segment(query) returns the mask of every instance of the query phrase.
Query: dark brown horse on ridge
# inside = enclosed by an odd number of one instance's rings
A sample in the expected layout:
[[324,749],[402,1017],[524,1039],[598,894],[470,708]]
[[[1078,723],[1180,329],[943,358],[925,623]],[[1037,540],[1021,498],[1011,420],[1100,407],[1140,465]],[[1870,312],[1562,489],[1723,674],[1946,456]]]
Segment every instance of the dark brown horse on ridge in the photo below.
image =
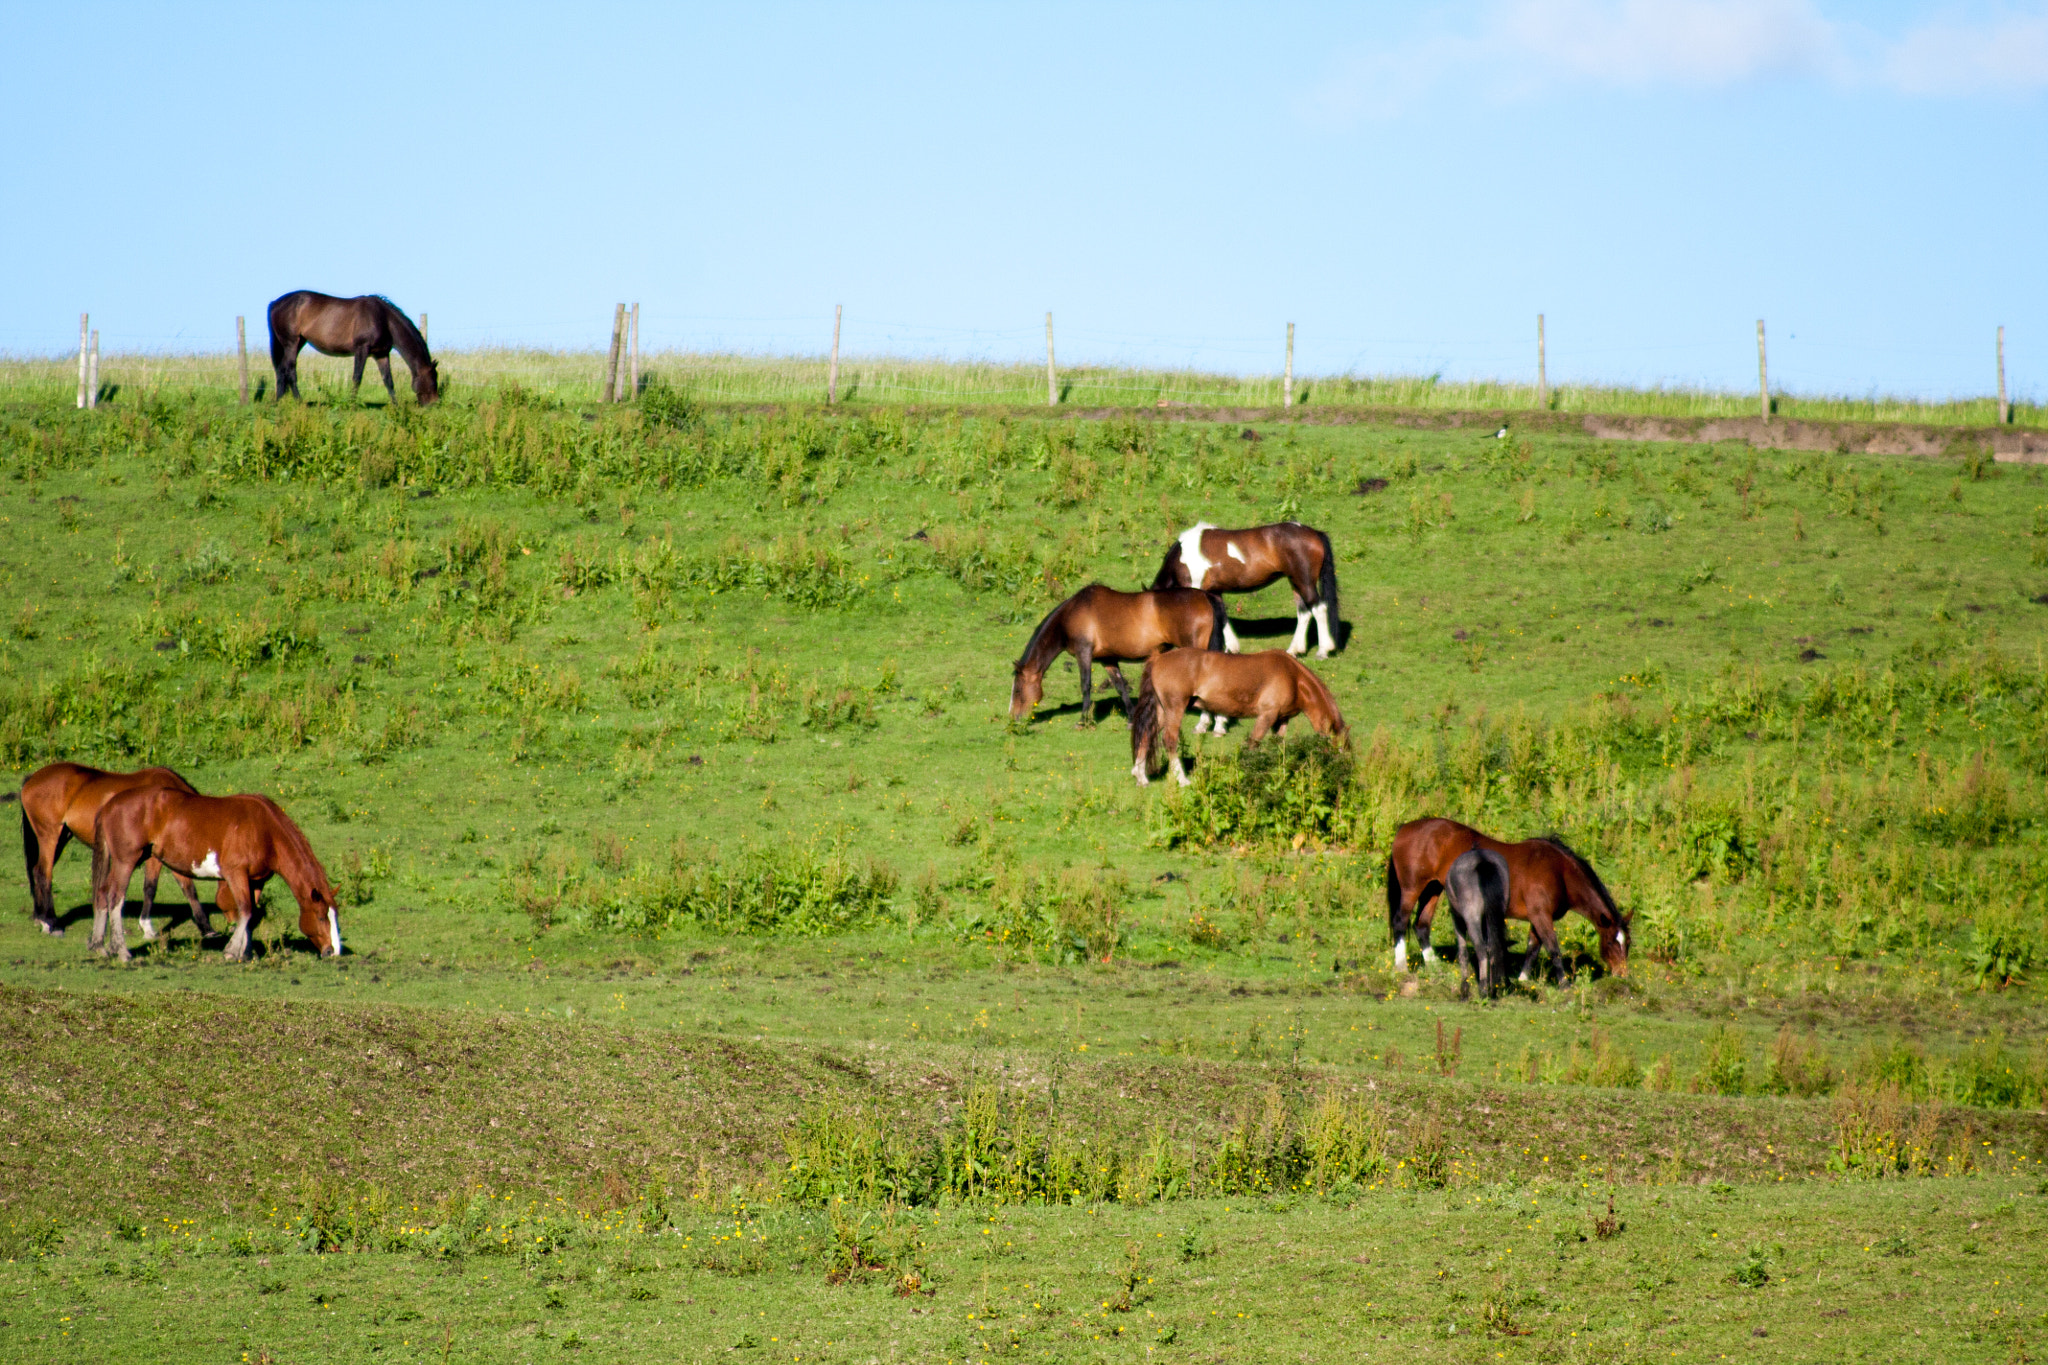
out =
[[[166,767],[152,767],[129,773],[115,773],[61,761],[38,770],[24,781],[20,790],[24,852],[32,899],[32,919],[46,934],[61,936],[64,931],[54,915],[53,869],[65,846],[74,838],[91,846],[98,811],[114,796],[139,788],[163,787],[190,793],[195,790],[181,775]],[[143,910],[140,922],[145,939],[156,938],[152,917],[161,864],[152,858],[144,866]],[[190,904],[194,924],[203,936],[212,933],[208,915],[189,877],[172,872]]]
[[335,892],[324,869],[298,826],[272,800],[256,794],[211,798],[163,788],[133,790],[108,800],[97,819],[94,850],[95,926],[91,946],[103,954],[129,959],[122,919],[127,889],[137,864],[150,857],[185,875],[220,879],[219,900],[234,925],[224,956],[228,962],[244,959],[258,914],[258,893],[273,876],[283,876],[300,906],[299,927],[323,956],[339,956],[343,948]]
[[1119,663],[1144,661],[1169,648],[1219,650],[1229,627],[1225,610],[1217,595],[1183,588],[1128,593],[1091,583],[1053,609],[1038,625],[1013,668],[1012,720],[1028,717],[1042,696],[1044,673],[1062,652],[1072,652],[1081,674],[1082,725],[1092,722],[1093,665],[1102,663],[1128,714],[1133,702]]
[[1418,929],[1424,961],[1434,961],[1429,934],[1437,899],[1444,890],[1453,865],[1464,852],[1477,846],[1500,854],[1508,865],[1508,915],[1530,925],[1530,943],[1519,974],[1525,981],[1540,952],[1548,952],[1555,978],[1563,980],[1563,958],[1554,923],[1573,909],[1591,919],[1600,935],[1602,957],[1609,971],[1618,976],[1627,973],[1628,920],[1589,863],[1554,835],[1508,844],[1452,820],[1432,817],[1409,822],[1396,832],[1386,868],[1386,892],[1396,969],[1406,970],[1408,933],[1412,923]]
[[438,369],[418,328],[394,303],[379,294],[343,299],[301,289],[274,300],[268,307],[272,362],[276,375],[276,400],[281,402],[288,391],[301,397],[297,381],[298,355],[307,343],[325,355],[354,357],[352,395],[360,389],[366,361],[374,358],[390,399],[396,401],[389,356],[395,348],[409,367],[417,402],[423,407],[438,400]]
[[[1284,576],[1289,579],[1297,600],[1296,628],[1288,652],[1305,654],[1311,618],[1319,629],[1318,658],[1327,657],[1337,648],[1338,590],[1333,551],[1327,534],[1294,521],[1232,530],[1199,523],[1183,532],[1169,549],[1152,586],[1157,589],[1178,585],[1216,592],[1254,592]],[[1233,632],[1227,642],[1228,651],[1237,652],[1239,645]]]
[[1183,787],[1189,782],[1179,757],[1180,725],[1191,702],[1203,712],[1196,733],[1207,731],[1212,716],[1219,735],[1230,717],[1257,717],[1257,722],[1246,744],[1255,744],[1271,733],[1278,733],[1293,716],[1305,714],[1316,730],[1349,746],[1348,730],[1329,688],[1313,671],[1281,649],[1247,654],[1177,651],[1158,656],[1144,667],[1138,701],[1129,714],[1134,776],[1140,785],[1149,785],[1149,771],[1155,749],[1170,756],[1172,771]]

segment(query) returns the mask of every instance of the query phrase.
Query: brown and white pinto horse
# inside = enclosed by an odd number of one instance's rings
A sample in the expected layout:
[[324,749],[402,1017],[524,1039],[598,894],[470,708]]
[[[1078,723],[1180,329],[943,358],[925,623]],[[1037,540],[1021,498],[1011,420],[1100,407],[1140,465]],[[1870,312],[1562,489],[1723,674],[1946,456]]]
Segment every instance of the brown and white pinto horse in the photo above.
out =
[[1149,772],[1155,749],[1171,756],[1173,774],[1184,787],[1189,781],[1179,757],[1180,725],[1191,702],[1203,712],[1196,732],[1206,731],[1213,715],[1216,733],[1222,733],[1228,717],[1257,717],[1248,745],[1280,731],[1291,717],[1305,714],[1316,730],[1349,746],[1348,730],[1329,689],[1316,674],[1282,649],[1247,654],[1177,651],[1158,656],[1144,667],[1138,700],[1130,719],[1134,777],[1140,785],[1149,785]]
[[419,330],[395,304],[379,294],[343,299],[302,289],[275,299],[268,307],[272,362],[276,376],[276,401],[281,402],[287,391],[300,395],[297,382],[298,354],[307,343],[325,355],[354,357],[351,394],[360,391],[366,360],[374,358],[390,399],[396,401],[389,356],[396,348],[410,369],[417,403],[425,407],[438,399],[438,369]]
[[[1305,654],[1311,618],[1319,629],[1318,657],[1327,657],[1336,649],[1339,606],[1334,554],[1327,534],[1297,522],[1285,522],[1244,529],[1220,529],[1201,522],[1183,532],[1169,549],[1153,585],[1155,589],[1177,585],[1217,592],[1254,592],[1284,576],[1289,579],[1297,600],[1297,626],[1288,652]],[[1233,632],[1226,647],[1237,653],[1238,642]]]
[[1554,923],[1574,909],[1593,921],[1600,935],[1602,956],[1609,971],[1619,976],[1627,973],[1628,921],[1590,864],[1554,835],[1507,844],[1450,819],[1430,817],[1406,823],[1396,832],[1386,868],[1386,893],[1396,969],[1405,970],[1410,924],[1417,926],[1424,961],[1435,961],[1429,935],[1437,898],[1445,890],[1454,862],[1475,846],[1500,854],[1508,866],[1508,916],[1528,923],[1532,937],[1519,974],[1525,981],[1540,952],[1548,952],[1555,978],[1562,980],[1564,962]]
[[[65,932],[55,917],[53,869],[65,846],[75,838],[91,847],[97,815],[107,801],[123,792],[140,788],[161,787],[192,793],[195,789],[180,775],[167,767],[154,767],[128,773],[113,773],[65,761],[46,766],[27,777],[20,790],[24,852],[32,899],[32,918],[45,934],[60,936]],[[143,910],[140,922],[145,939],[156,938],[152,917],[161,864],[154,857],[144,864]],[[172,872],[191,907],[193,921],[202,936],[212,933],[209,917],[189,877]]]
[[1128,714],[1133,703],[1119,663],[1144,661],[1169,648],[1220,650],[1229,625],[1221,599],[1214,594],[1176,588],[1130,593],[1091,583],[1057,606],[1040,622],[1013,668],[1012,720],[1028,717],[1042,696],[1044,673],[1062,652],[1072,652],[1081,674],[1082,725],[1092,723],[1093,664],[1102,663]]
[[272,876],[282,875],[299,904],[299,926],[323,956],[340,956],[343,946],[334,889],[300,828],[270,799],[256,794],[214,798],[159,788],[135,790],[112,798],[101,810],[96,826],[93,947],[103,954],[129,959],[122,922],[126,892],[136,865],[151,856],[185,875],[220,879],[219,900],[235,926],[224,954],[227,961],[243,960],[258,913],[257,895]]

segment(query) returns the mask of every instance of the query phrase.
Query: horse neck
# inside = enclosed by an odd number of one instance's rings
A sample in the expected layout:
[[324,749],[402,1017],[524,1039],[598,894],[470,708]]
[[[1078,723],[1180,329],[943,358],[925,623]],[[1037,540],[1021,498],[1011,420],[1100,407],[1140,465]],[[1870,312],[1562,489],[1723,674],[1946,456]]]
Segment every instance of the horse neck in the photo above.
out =
[[312,856],[301,832],[290,829],[280,832],[282,836],[271,840],[276,853],[276,873],[284,879],[303,909],[315,904],[315,892],[331,904],[333,899],[324,870]]
[[431,359],[425,339],[402,311],[388,301],[380,299],[395,346],[408,366],[416,369]]
[[1065,622],[1072,606],[1069,602],[1057,608],[1043,621],[1027,646],[1025,654],[1019,665],[1019,671],[1043,675],[1055,658],[1069,647],[1071,639]]
[[1593,882],[1575,856],[1560,849],[1556,851],[1565,864],[1565,882],[1573,904],[1604,930],[1619,927],[1619,917]]

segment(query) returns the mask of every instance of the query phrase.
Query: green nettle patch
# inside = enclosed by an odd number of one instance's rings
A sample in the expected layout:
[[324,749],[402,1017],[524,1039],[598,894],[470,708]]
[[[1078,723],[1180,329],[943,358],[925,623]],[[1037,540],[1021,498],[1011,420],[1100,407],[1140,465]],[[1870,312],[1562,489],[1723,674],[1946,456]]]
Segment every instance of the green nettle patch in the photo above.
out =
[[1176,1140],[1161,1126],[1122,1140],[1114,1132],[1078,1130],[1044,1100],[1006,1094],[992,1085],[970,1089],[955,1120],[919,1138],[882,1111],[839,1107],[813,1110],[789,1139],[781,1196],[799,1205],[900,1203],[919,1206],[965,1200],[1001,1204],[1130,1203],[1230,1195],[1273,1196],[1304,1192],[1354,1194],[1388,1183],[1442,1185],[1443,1141],[1441,1126],[1421,1125],[1406,1159],[1391,1158],[1389,1120],[1384,1108],[1354,1095],[1326,1092],[1312,1101],[1290,1102],[1277,1087],[1244,1104],[1220,1132],[1203,1141]]
[[626,865],[623,847],[613,843],[594,866],[556,849],[526,854],[504,886],[504,898],[539,930],[562,927],[644,936],[691,926],[723,934],[825,934],[869,927],[892,917],[898,875],[884,864],[852,853],[844,844],[789,843],[719,859],[698,860],[680,843],[664,863]]

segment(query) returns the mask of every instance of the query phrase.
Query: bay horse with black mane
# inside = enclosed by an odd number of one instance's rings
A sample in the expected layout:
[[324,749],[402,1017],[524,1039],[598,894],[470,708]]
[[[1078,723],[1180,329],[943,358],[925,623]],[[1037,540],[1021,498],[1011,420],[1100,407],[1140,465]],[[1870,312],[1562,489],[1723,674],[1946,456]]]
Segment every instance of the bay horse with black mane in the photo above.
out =
[[[1254,592],[1284,576],[1291,582],[1297,601],[1296,630],[1287,652],[1298,655],[1307,651],[1308,627],[1312,619],[1319,630],[1318,658],[1326,658],[1337,648],[1338,590],[1333,550],[1326,533],[1293,521],[1240,529],[1221,529],[1200,521],[1180,535],[1167,552],[1152,586],[1157,589],[1178,585],[1216,592]],[[1238,652],[1238,640],[1233,632],[1227,642],[1228,652]]]
[[1315,730],[1349,746],[1349,731],[1326,684],[1311,670],[1283,650],[1271,650],[1246,655],[1200,651],[1176,651],[1155,657],[1144,667],[1138,700],[1129,717],[1135,779],[1146,786],[1155,749],[1169,755],[1172,772],[1183,787],[1190,782],[1179,759],[1180,726],[1190,703],[1203,713],[1197,724],[1198,734],[1208,729],[1212,716],[1219,735],[1230,717],[1257,717],[1248,745],[1280,731],[1295,715],[1306,715]]
[[[127,773],[112,772],[61,761],[39,769],[23,782],[18,797],[21,804],[24,853],[32,899],[32,918],[45,934],[62,937],[64,930],[55,917],[53,869],[65,846],[74,838],[91,847],[96,818],[107,801],[124,792],[140,788],[162,787],[192,793],[196,789],[171,768],[153,767]],[[161,864],[153,858],[144,864],[143,910],[140,922],[145,939],[155,939],[152,917]],[[193,922],[203,936],[212,933],[208,915],[189,877],[172,872],[191,907]]]
[[1434,961],[1429,934],[1437,897],[1444,891],[1454,862],[1475,846],[1499,854],[1508,865],[1508,915],[1530,925],[1530,943],[1519,974],[1526,981],[1540,953],[1548,952],[1555,978],[1563,980],[1563,958],[1554,923],[1574,909],[1592,921],[1600,934],[1602,958],[1611,974],[1627,974],[1628,920],[1590,864],[1555,835],[1506,844],[1450,819],[1431,817],[1406,823],[1395,834],[1386,869],[1386,893],[1396,969],[1407,969],[1407,937],[1412,924],[1418,929],[1424,961]]
[[232,920],[233,932],[223,955],[227,961],[243,961],[258,914],[257,894],[273,876],[283,876],[300,906],[299,926],[324,957],[341,955],[343,946],[335,893],[328,876],[299,827],[269,798],[254,794],[212,798],[165,788],[131,790],[109,800],[98,815],[94,848],[94,931],[91,946],[103,954],[129,959],[122,919],[127,890],[137,863],[152,857],[185,876],[219,878],[218,902]]
[[1036,628],[1013,668],[1012,720],[1028,717],[1043,695],[1044,673],[1061,653],[1070,652],[1080,667],[1083,726],[1092,721],[1093,665],[1103,664],[1128,716],[1133,700],[1119,663],[1142,662],[1168,649],[1220,650],[1229,625],[1221,599],[1213,594],[1177,588],[1128,593],[1099,584],[1087,585],[1052,610]]
[[423,407],[438,400],[438,369],[429,352],[425,338],[401,309],[380,294],[343,299],[301,289],[275,299],[268,308],[272,361],[276,376],[276,401],[281,402],[288,391],[303,398],[297,383],[298,355],[307,343],[325,355],[354,357],[351,395],[359,391],[367,359],[374,359],[391,401],[396,399],[389,357],[395,348],[409,366],[417,402]]

